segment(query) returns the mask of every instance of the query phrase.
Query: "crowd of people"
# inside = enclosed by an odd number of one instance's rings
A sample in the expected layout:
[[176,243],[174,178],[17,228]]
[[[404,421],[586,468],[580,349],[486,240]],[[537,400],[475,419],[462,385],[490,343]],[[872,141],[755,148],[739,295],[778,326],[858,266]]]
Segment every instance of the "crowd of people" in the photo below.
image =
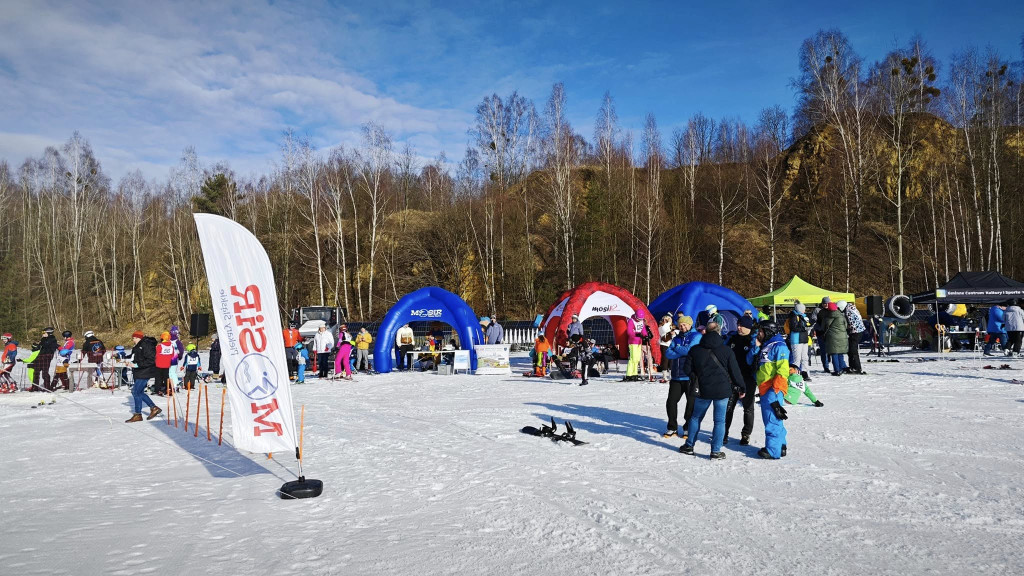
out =
[[[708,305],[695,319],[682,313],[660,317],[656,335],[645,321],[645,311],[637,310],[626,322],[627,363],[624,381],[653,380],[656,371],[661,373],[660,381],[669,384],[666,402],[667,426],[664,438],[682,438],[681,452],[692,455],[703,417],[712,409],[714,425],[711,440],[711,458],[726,458],[721,446],[726,445],[736,406],[744,408],[740,444],[749,445],[755,422],[755,398],[759,397],[766,441],[758,456],[773,460],[787,455],[785,405],[798,403],[805,396],[816,408],[824,405],[810,389],[810,349],[815,343],[821,355],[823,372],[834,375],[862,374],[858,348],[865,325],[855,306],[844,301],[833,302],[827,297],[808,314],[805,304],[797,302],[783,322],[777,322],[767,306],[755,314],[749,309],[734,322],[735,330],[729,331],[729,324],[715,305]],[[534,368],[530,375],[542,376],[554,370],[581,378],[580,386],[588,384],[588,376],[598,373],[594,366],[603,359],[607,373],[607,359],[619,357],[613,343],[603,347],[587,337],[577,315],[573,315],[566,331],[568,343],[557,353],[543,333],[537,336],[531,356]],[[657,337],[662,362],[653,367],[651,347]],[[685,396],[686,402],[681,421],[679,417],[679,403]]]

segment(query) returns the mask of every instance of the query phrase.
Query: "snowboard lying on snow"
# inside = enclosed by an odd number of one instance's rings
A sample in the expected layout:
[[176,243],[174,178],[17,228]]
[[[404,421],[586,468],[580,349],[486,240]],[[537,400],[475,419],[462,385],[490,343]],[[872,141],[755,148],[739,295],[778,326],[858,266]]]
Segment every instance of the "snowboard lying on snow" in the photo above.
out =
[[569,421],[564,421],[566,428],[566,432],[558,433],[556,424],[553,417],[550,418],[551,426],[544,425],[539,429],[533,426],[527,426],[522,428],[520,432],[531,435],[550,438],[552,441],[557,442],[561,441],[571,443],[576,446],[588,443],[583,441],[575,439],[576,433],[573,427]]

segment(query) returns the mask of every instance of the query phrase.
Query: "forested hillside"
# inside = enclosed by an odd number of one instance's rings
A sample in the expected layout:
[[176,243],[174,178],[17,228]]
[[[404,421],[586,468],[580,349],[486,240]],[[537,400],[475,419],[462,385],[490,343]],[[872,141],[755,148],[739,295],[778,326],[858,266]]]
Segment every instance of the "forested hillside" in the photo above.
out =
[[516,93],[485,97],[477,109],[469,147],[455,160],[442,156],[426,163],[376,124],[366,124],[360,145],[320,151],[292,132],[284,132],[280,158],[261,175],[242,177],[225,164],[204,164],[190,147],[165,180],[148,180],[140,173],[107,175],[83,133],[16,166],[0,162],[0,328],[22,337],[42,325],[116,333],[181,323],[192,313],[210,310],[192,211],[222,213],[251,229],[266,246],[275,269],[282,307],[323,303],[347,306],[353,319],[376,320],[403,294],[426,285],[439,285],[462,295],[478,312],[523,319],[544,311],[561,289],[589,280],[613,281],[649,302],[664,289],[693,279],[722,283],[749,297],[768,291],[795,274],[824,287],[887,295],[931,289],[960,270],[994,269],[1024,279],[1024,96],[1021,66],[1006,55],[968,51],[940,64],[918,39],[875,63],[862,62],[842,32],[831,30],[807,39],[797,57],[794,111],[770,104],[753,123],[693,113],[686,124],[664,130],[651,115],[637,134],[619,126],[613,94],[606,94],[592,126],[572,125],[566,117],[566,89],[559,83],[540,106]]

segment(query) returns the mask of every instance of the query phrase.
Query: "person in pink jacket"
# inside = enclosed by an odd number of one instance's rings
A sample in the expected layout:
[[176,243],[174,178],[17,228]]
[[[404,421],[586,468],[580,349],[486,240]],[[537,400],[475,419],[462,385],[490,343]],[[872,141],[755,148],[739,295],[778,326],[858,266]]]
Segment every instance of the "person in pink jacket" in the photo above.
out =
[[628,360],[625,381],[639,381],[638,372],[641,356],[641,347],[645,336],[649,336],[649,329],[644,322],[645,314],[643,310],[637,310],[627,321],[626,326],[628,353]]

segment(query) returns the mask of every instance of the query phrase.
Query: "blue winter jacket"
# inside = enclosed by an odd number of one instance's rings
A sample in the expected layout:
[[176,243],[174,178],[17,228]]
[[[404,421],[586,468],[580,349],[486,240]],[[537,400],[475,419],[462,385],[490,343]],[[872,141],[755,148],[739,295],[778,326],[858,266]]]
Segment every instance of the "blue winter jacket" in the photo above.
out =
[[1004,310],[998,306],[993,306],[989,309],[988,322],[988,334],[999,334],[1005,332],[1004,322],[1005,318],[1005,314]]
[[666,349],[665,353],[665,357],[670,360],[677,360],[672,364],[671,377],[672,380],[689,380],[689,368],[686,361],[690,349],[700,343],[702,334],[692,327],[691,330],[685,333],[677,335]]

